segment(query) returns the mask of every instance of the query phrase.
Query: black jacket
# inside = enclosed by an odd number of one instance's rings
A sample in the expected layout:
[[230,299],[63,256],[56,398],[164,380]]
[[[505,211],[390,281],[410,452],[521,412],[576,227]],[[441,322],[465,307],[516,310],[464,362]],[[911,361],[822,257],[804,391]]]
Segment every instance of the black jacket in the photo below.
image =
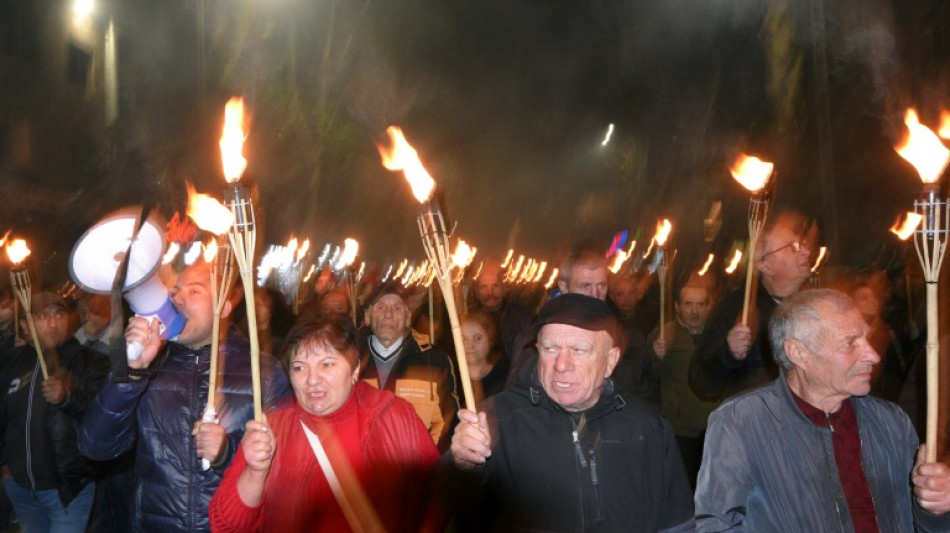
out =
[[[134,519],[136,531],[210,531],[207,510],[210,499],[244,433],[245,423],[253,417],[249,348],[247,341],[232,326],[220,350],[216,400],[215,405],[220,423],[227,433],[229,445],[226,461],[206,471],[201,469],[192,431],[195,421],[201,419],[207,401],[210,360],[210,346],[205,346],[196,351],[171,341],[158,362],[153,364],[157,371],[153,377],[127,383],[117,383],[110,379],[90,405],[79,431],[80,448],[86,456],[98,460],[112,460],[136,446],[135,472]],[[291,395],[286,375],[274,358],[261,353],[261,374],[262,400],[266,411],[281,407]]]
[[599,402],[585,413],[583,424],[549,398],[535,377],[530,386],[519,386],[489,398],[482,406],[487,413],[492,441],[492,453],[486,464],[467,472],[455,468],[450,452],[441,457],[436,479],[438,493],[446,495],[448,506],[458,511],[467,510],[456,518],[462,528],[474,530],[633,531],[691,530],[694,510],[691,491],[671,426],[654,408],[624,393],[614,391],[611,380],[605,383]]
[[102,385],[111,365],[106,357],[80,345],[73,337],[54,350],[43,350],[46,361],[57,360],[65,381],[72,384],[66,399],[61,405],[49,405],[44,399],[41,390],[43,379],[35,349],[30,345],[22,346],[7,352],[5,363],[0,371],[0,427],[3,431],[2,456],[14,479],[20,486],[33,490],[48,488],[37,486],[37,477],[51,470],[61,502],[65,508],[87,484],[95,480],[97,473],[94,465],[79,453],[77,442],[77,428],[87,406]]
[[778,304],[760,283],[755,302],[755,315],[750,307],[748,318],[753,340],[748,354],[744,360],[737,360],[728,348],[727,334],[741,319],[744,291],[741,287],[727,294],[715,307],[706,325],[703,336],[690,363],[689,374],[690,384],[698,397],[708,400],[719,400],[770,382],[778,376],[778,367],[773,358],[768,336],[768,322]]

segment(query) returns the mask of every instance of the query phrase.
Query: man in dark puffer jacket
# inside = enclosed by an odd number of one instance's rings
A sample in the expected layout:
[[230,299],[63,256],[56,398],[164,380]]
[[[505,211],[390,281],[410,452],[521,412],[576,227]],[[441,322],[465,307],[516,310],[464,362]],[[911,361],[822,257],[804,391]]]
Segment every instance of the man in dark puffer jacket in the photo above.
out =
[[[202,265],[190,267],[181,273],[172,292],[174,306],[188,319],[185,328],[175,341],[162,348],[157,321],[151,324],[139,317],[132,318],[126,331],[126,342],[139,341],[146,348],[138,360],[129,361],[130,381],[122,384],[110,379],[90,406],[79,431],[80,449],[86,456],[99,460],[111,459],[137,445],[134,471],[137,482],[133,508],[133,523],[137,531],[209,531],[207,509],[211,498],[243,435],[245,423],[253,417],[249,345],[232,327],[220,348],[217,391],[214,397],[219,423],[199,423],[207,400],[213,318],[209,268]],[[290,388],[285,374],[273,357],[261,354],[261,379],[265,409],[278,406],[290,396]],[[227,317],[232,307],[225,302],[221,317]],[[202,470],[201,459],[210,460],[210,469]]]
[[4,485],[24,531],[84,531],[93,500],[96,470],[79,452],[76,439],[76,429],[87,405],[100,387],[109,369],[108,358],[80,345],[68,332],[66,305],[62,297],[51,292],[40,292],[31,297],[37,335],[50,376],[44,380],[35,348],[29,344],[10,351],[0,375],[0,429],[3,435],[2,449]]

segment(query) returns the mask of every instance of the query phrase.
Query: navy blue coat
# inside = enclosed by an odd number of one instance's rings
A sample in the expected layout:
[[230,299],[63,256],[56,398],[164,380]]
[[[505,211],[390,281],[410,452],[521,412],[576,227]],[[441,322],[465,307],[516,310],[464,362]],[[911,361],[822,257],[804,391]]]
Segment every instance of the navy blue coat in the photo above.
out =
[[[211,346],[205,346],[196,351],[171,341],[154,367],[158,370],[152,377],[128,383],[117,383],[110,379],[88,408],[79,430],[79,447],[83,454],[94,460],[111,460],[136,446],[135,473],[136,482],[133,519],[137,531],[210,531],[207,511],[210,500],[244,433],[245,423],[253,417],[250,358],[248,342],[232,328],[220,349],[216,407],[220,423],[228,434],[229,445],[226,461],[204,472],[201,468],[192,431],[195,421],[201,419],[207,401]],[[289,403],[291,391],[285,372],[273,357],[261,353],[262,398],[266,412]]]

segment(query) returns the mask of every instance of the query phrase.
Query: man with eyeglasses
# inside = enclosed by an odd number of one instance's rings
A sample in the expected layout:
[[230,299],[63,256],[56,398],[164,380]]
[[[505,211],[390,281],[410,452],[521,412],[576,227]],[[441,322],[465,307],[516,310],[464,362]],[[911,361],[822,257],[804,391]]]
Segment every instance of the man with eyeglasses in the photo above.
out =
[[767,336],[767,324],[778,304],[783,299],[797,293],[810,276],[810,243],[814,236],[806,233],[807,221],[804,216],[796,212],[779,212],[770,217],[756,249],[758,255],[755,265],[759,275],[759,282],[754,300],[750,301],[747,325],[741,325],[744,286],[727,294],[714,309],[703,337],[692,358],[690,366],[690,382],[695,392],[706,399],[721,399],[766,383],[777,377],[778,367],[773,359]]
[[[32,309],[37,338],[30,343],[10,351],[0,373],[0,428],[3,438],[0,454],[4,464],[2,471],[4,488],[12,503],[23,531],[85,531],[93,501],[96,473],[91,464],[80,454],[77,443],[77,427],[90,400],[100,388],[109,370],[109,362],[106,357],[79,344],[69,331],[66,304],[61,295],[44,291],[32,295]],[[43,378],[34,344],[41,346],[49,377]]]

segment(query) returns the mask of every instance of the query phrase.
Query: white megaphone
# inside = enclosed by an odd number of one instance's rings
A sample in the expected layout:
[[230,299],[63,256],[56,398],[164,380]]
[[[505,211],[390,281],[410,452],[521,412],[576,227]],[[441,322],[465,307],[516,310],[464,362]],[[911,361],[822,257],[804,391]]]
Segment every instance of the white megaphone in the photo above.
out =
[[[162,337],[172,341],[181,333],[186,321],[173,305],[166,288],[156,274],[165,249],[164,224],[159,215],[153,213],[143,224],[131,248],[127,276],[122,292],[135,315],[160,320]],[[69,264],[72,279],[85,290],[92,293],[107,294],[111,292],[117,271],[127,251],[142,210],[139,206],[119,210],[100,220],[77,241],[71,253]],[[127,356],[129,360],[136,360],[145,348],[137,341],[127,346]]]

